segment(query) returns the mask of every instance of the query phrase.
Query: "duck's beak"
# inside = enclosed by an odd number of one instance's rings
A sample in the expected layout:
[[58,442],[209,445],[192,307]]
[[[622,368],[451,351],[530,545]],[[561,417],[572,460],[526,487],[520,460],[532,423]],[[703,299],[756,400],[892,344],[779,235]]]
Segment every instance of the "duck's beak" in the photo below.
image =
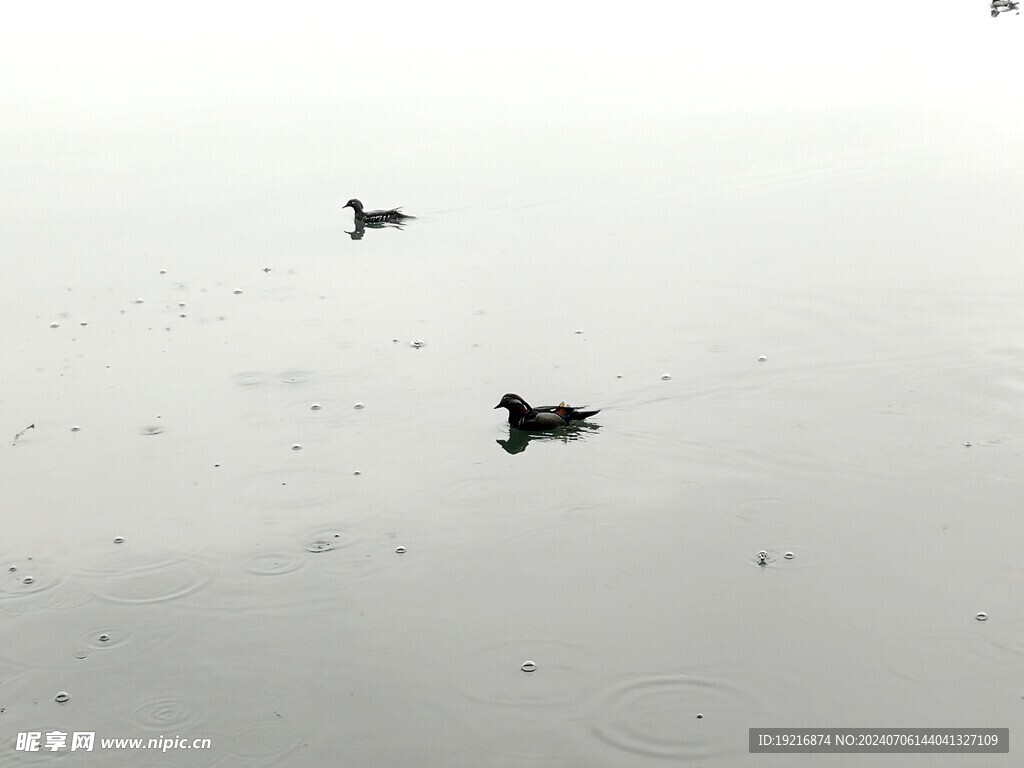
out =
[[346,203],[343,207],[343,208],[348,207],[352,207],[351,203]]
[[494,409],[502,408],[503,407],[502,403],[497,404],[499,405],[494,406]]

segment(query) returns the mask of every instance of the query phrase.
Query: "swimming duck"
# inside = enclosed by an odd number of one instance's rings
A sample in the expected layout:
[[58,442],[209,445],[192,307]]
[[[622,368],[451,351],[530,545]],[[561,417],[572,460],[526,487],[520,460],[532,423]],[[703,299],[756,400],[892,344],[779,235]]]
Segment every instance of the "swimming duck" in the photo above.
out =
[[350,199],[343,207],[353,207],[355,222],[365,224],[373,224],[399,222],[409,219],[413,219],[416,217],[402,213],[400,208],[382,210],[364,211],[362,202],[357,199]]
[[556,406],[531,407],[522,397],[513,393],[506,393],[494,409],[505,408],[509,411],[508,424],[518,429],[529,431],[548,430],[566,426],[578,421],[582,421],[600,412],[600,409],[584,410],[570,406],[563,402]]

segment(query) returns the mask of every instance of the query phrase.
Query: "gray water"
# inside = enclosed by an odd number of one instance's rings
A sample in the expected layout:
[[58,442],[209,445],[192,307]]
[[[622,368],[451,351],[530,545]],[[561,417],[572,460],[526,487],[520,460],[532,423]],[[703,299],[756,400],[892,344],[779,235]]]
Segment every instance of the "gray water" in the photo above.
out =
[[[792,756],[747,757],[748,727],[1010,727],[1011,755],[945,758],[957,764],[1012,764],[1024,706],[1024,577],[1021,506],[1024,358],[1021,113],[1013,95],[1020,20],[949,2],[920,8],[807,9],[743,4],[664,17],[640,6],[622,15],[406,9],[388,24],[340,9],[139,12],[122,5],[18,18],[3,32],[0,328],[3,531],[0,540],[0,766],[68,761],[103,766],[403,765],[448,766],[791,765]],[[99,737],[211,739],[210,750],[27,753],[15,749],[18,732],[93,731]],[[523,441],[492,406],[509,390],[533,401],[601,407],[591,428]],[[376,208],[403,205],[417,220],[354,238],[350,196]],[[929,755],[816,756],[814,765],[934,765]]]

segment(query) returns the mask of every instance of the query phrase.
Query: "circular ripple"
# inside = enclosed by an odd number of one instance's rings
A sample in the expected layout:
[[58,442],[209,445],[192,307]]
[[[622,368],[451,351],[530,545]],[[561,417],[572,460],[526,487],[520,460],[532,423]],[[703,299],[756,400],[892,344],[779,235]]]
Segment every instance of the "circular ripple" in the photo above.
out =
[[319,554],[349,547],[354,543],[351,533],[342,529],[330,529],[316,532],[303,544],[307,552]]
[[201,722],[203,718],[203,713],[194,701],[176,698],[167,698],[143,702],[134,709],[131,719],[133,723],[143,728],[166,731],[173,730],[182,731]]
[[255,386],[265,384],[273,378],[270,373],[258,371],[252,371],[250,372],[244,372],[232,375],[230,379],[232,383],[242,386]]
[[293,553],[276,551],[252,555],[245,561],[245,569],[250,573],[261,576],[279,576],[294,572],[304,567],[306,563]]
[[139,564],[137,559],[128,563],[122,562],[114,566],[109,574],[90,574],[99,578],[96,593],[98,597],[117,603],[140,604],[171,601],[197,592],[209,585],[210,578],[205,568],[195,561],[182,557],[167,560],[153,564]]
[[246,726],[229,736],[229,748],[234,755],[249,759],[257,759],[262,763],[280,758],[295,751],[302,743],[303,739],[292,726],[280,718],[265,722]]
[[19,612],[27,610],[37,610],[46,607],[46,593],[59,588],[66,581],[66,575],[47,562],[34,559],[17,562],[7,563],[7,570],[0,574],[0,601],[13,601],[10,608]]
[[87,632],[80,637],[82,644],[91,649],[96,650],[106,650],[121,647],[130,641],[133,635],[130,631],[113,628],[102,628]]
[[993,646],[986,636],[991,627],[977,625],[969,630],[940,632],[932,631],[910,633],[890,638],[890,643],[884,653],[883,664],[895,675],[911,682],[929,684],[986,685],[1004,668],[999,662],[1006,663],[1010,657],[990,654]]
[[[535,707],[567,709],[579,703],[579,692],[588,675],[581,662],[590,660],[588,649],[583,645],[547,639],[522,639],[484,647],[467,658],[461,668],[466,678],[461,682],[468,697],[479,702],[497,706],[519,708]],[[535,671],[530,674],[523,674],[524,659],[529,659],[535,666]]]
[[638,755],[675,759],[698,760],[740,751],[735,734],[765,715],[760,702],[753,693],[719,679],[687,673],[622,678],[612,681],[598,697],[595,706],[595,724],[592,730],[596,737],[610,746]]
[[302,370],[295,370],[293,371],[287,371],[281,374],[279,378],[280,382],[286,384],[303,384],[309,382],[313,375],[314,372]]

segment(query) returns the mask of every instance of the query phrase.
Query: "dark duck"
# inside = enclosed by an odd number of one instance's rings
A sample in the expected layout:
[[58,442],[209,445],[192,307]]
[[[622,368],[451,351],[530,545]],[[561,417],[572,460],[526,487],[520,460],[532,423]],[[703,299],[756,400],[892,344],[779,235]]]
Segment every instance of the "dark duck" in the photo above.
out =
[[365,211],[363,205],[359,199],[350,199],[343,207],[351,207],[354,211],[354,218],[357,225],[366,225],[400,223],[406,220],[414,219],[415,217],[401,212],[401,208],[379,210]]
[[582,421],[600,412],[599,409],[585,410],[567,405],[563,402],[556,406],[531,407],[522,397],[513,393],[506,393],[495,407],[508,409],[508,422],[511,427],[526,431],[544,431],[569,426],[576,422]]

